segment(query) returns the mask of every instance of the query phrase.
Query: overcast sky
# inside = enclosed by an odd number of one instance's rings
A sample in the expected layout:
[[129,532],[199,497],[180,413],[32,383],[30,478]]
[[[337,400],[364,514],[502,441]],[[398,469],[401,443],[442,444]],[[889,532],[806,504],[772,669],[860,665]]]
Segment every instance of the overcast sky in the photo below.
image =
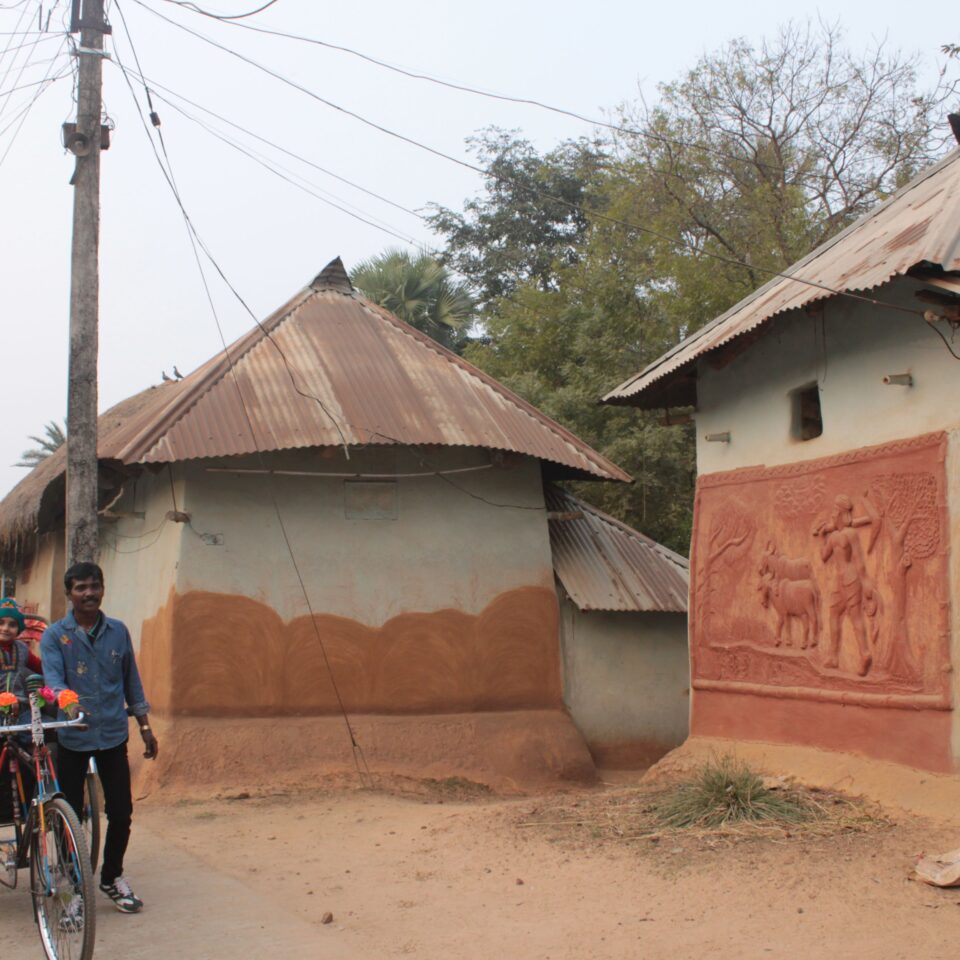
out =
[[[951,40],[943,17],[921,16],[901,1],[845,2],[838,5],[692,2],[683,5],[605,0],[585,4],[568,0],[487,0],[483,3],[365,0],[334,4],[315,0],[283,0],[247,21],[355,48],[396,65],[492,91],[542,100],[596,117],[639,94],[655,99],[657,83],[675,79],[704,53],[737,36],[755,40],[772,35],[785,18],[817,17],[820,11],[842,23],[850,46],[859,50],[878,37],[923,56],[928,81],[935,77],[941,45]],[[48,420],[65,418],[72,162],[59,145],[61,123],[74,117],[70,72],[43,93],[20,122],[17,117],[39,88],[23,86],[70,69],[60,21],[69,0],[41,4],[53,35],[35,46],[12,49],[41,35],[13,36],[11,31],[37,29],[39,0],[0,0],[0,111],[0,297],[3,338],[2,412],[5,437],[0,465],[0,496],[26,474],[10,465]],[[107,62],[104,71],[105,106],[116,127],[102,166],[100,410],[154,383],[175,365],[186,374],[221,348],[179,211],[160,173],[117,63]],[[156,17],[133,0],[121,0],[143,71],[151,80],[405,207],[421,211],[430,201],[456,207],[481,186],[476,174],[364,126]],[[333,257],[342,255],[347,267],[400,241],[285,182],[164,104],[155,103],[186,210],[226,274],[260,317],[301,288]],[[542,148],[592,130],[588,125],[537,109],[488,100],[407,79],[337,51],[251,33],[177,8],[165,0],[144,0],[153,9],[250,57],[333,102],[454,156],[466,158],[464,138],[489,124],[518,129]],[[330,200],[417,243],[436,244],[419,219],[274,152]],[[253,325],[241,306],[214,279],[214,298],[230,341]],[[115,35],[107,41],[126,67],[133,65],[115,1],[108,8]],[[205,9],[232,14],[256,8],[261,0],[196,0]]]

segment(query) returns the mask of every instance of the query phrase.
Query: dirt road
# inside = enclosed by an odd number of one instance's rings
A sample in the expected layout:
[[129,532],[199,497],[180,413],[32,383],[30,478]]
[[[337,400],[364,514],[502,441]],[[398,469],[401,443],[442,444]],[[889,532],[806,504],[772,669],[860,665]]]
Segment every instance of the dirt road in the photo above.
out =
[[[344,789],[322,793],[171,803],[151,801],[139,805],[128,869],[148,905],[141,916],[121,916],[104,900],[99,911],[97,957],[233,960],[238,956],[296,956],[311,958],[457,958],[461,960],[620,960],[624,958],[811,958],[891,960],[947,957],[960,941],[960,891],[939,891],[907,879],[915,853],[956,848],[960,839],[951,827],[903,817],[891,826],[815,840],[798,837],[717,845],[703,840],[611,842],[593,838],[589,825],[563,834],[543,824],[556,816],[535,799],[457,801],[435,792],[428,798]],[[0,894],[0,954],[25,958],[40,955],[25,890]],[[597,794],[585,791],[565,798],[587,817]],[[333,912],[333,923],[320,922],[325,911]]]

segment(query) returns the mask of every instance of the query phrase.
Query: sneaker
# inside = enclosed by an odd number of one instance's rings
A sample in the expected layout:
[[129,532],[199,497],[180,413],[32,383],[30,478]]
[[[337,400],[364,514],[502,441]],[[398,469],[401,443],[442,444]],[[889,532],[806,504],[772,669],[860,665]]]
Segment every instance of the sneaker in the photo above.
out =
[[78,933],[82,931],[84,923],[83,918],[83,901],[82,897],[78,895],[74,895],[67,904],[65,909],[59,921],[59,927],[61,931],[69,933]]
[[118,910],[125,913],[137,913],[143,908],[143,901],[136,897],[127,879],[121,876],[115,879],[112,884],[100,883],[99,887],[100,891],[110,898]]

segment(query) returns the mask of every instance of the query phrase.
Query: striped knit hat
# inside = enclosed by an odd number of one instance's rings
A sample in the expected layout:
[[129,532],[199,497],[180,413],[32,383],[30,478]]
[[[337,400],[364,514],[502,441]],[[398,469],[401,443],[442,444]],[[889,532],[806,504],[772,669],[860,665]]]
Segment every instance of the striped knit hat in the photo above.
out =
[[0,619],[7,618],[12,619],[17,622],[19,628],[18,633],[23,631],[25,624],[25,618],[15,600],[11,598],[0,599]]

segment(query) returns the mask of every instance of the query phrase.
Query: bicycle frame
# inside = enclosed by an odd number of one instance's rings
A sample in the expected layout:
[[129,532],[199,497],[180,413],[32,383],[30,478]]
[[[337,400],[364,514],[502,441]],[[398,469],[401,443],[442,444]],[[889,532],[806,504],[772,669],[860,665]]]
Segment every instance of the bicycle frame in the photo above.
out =
[[[43,721],[35,693],[29,692],[31,719],[28,724],[11,724],[0,726],[0,739],[4,743],[0,755],[0,770],[6,764],[11,775],[11,795],[16,848],[16,870],[26,868],[29,843],[24,841],[39,827],[42,836],[44,832],[44,804],[55,797],[62,795],[51,755],[44,739],[44,731],[67,728],[85,729],[84,714],[80,713],[75,719],[66,721]],[[20,768],[21,764],[32,766],[36,782],[34,795],[25,813],[26,800]],[[33,747],[32,755],[19,744],[15,738],[20,733],[30,733]]]

